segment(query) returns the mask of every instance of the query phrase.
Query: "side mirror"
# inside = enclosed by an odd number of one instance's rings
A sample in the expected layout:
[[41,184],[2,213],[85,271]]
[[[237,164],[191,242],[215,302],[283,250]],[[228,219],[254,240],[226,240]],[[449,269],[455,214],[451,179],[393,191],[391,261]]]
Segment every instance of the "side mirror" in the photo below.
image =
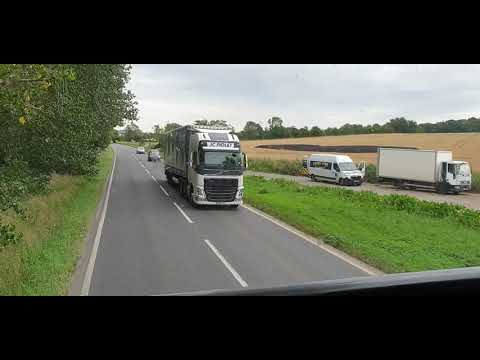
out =
[[245,170],[246,169],[248,168],[248,158],[246,154],[244,153],[242,153],[243,161]]

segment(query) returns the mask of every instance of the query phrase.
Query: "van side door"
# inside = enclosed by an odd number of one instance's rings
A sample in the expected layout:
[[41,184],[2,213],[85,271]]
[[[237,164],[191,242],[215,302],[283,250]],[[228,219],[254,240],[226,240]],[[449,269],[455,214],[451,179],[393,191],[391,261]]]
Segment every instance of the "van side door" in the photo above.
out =
[[321,162],[313,160],[309,160],[308,163],[308,167],[309,173],[310,175],[321,176],[320,172],[321,168],[320,167]]
[[323,166],[325,177],[332,179],[336,179],[335,172],[333,168],[333,163],[331,162],[324,162]]

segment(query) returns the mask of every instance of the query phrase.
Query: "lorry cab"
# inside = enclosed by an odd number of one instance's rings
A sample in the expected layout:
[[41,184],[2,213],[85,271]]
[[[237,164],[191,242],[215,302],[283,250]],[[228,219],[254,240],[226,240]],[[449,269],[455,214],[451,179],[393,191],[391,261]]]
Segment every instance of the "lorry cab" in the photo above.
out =
[[338,183],[341,185],[361,185],[365,175],[365,167],[361,170],[357,167],[349,156],[334,154],[313,154],[304,160],[304,166],[306,160],[306,165],[308,169],[309,175],[313,180],[320,180]]
[[446,161],[441,163],[441,173],[439,177],[441,180],[439,186],[439,190],[446,193],[451,191],[457,193],[471,190],[471,172],[470,168],[469,163],[462,161]]
[[230,127],[225,127],[190,125],[172,131],[166,134],[165,165],[165,174],[169,183],[175,178],[178,183],[180,191],[193,205],[226,205],[237,208],[242,202],[243,196],[243,173],[247,165],[247,159],[245,154],[241,152],[239,140]]

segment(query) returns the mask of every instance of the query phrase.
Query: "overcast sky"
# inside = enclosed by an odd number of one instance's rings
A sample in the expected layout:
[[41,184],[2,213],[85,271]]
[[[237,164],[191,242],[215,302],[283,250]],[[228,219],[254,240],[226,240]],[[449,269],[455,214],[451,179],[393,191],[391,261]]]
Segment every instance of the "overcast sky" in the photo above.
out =
[[155,124],[163,125],[169,121],[187,125],[197,119],[225,119],[238,130],[242,129],[246,121],[254,121],[266,126],[266,120],[273,116],[280,116],[284,121],[284,126],[309,127],[316,125],[323,128],[340,126],[348,122],[366,124],[383,123],[394,117],[402,117],[419,122],[434,122],[480,115],[480,65],[314,65],[308,64],[288,65],[222,64],[210,65],[137,65],[133,65],[129,87],[135,93],[139,106],[139,126],[145,131],[150,131]]

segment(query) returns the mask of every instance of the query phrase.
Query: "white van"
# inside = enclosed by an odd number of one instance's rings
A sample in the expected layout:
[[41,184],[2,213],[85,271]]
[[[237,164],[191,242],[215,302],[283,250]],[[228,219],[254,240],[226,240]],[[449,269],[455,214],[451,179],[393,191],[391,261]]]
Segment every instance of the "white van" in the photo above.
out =
[[355,165],[350,157],[345,155],[329,154],[313,154],[305,159],[304,160],[304,166],[306,165],[309,175],[312,180],[321,180],[334,182],[343,185],[361,185],[365,176],[365,164],[362,163],[361,170]]

